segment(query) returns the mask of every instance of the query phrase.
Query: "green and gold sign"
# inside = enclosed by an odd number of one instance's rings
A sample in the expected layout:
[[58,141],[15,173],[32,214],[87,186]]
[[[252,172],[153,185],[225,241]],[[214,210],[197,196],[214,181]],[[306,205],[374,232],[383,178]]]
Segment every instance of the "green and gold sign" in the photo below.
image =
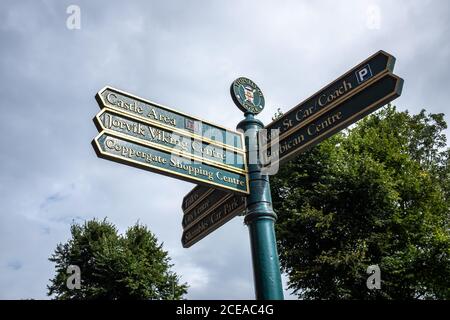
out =
[[130,94],[110,87],[105,87],[97,93],[96,100],[101,108],[108,108],[126,113],[137,118],[165,128],[170,131],[184,135],[189,135],[196,139],[228,149],[235,151],[244,151],[244,146],[243,135],[238,132],[229,130],[222,127],[185,114],[183,113]]
[[[323,88],[316,93],[287,112],[280,118],[267,125],[265,129],[272,130],[279,130],[280,139],[283,139],[301,128],[305,122],[307,122],[333,108],[351,95],[365,87],[373,80],[385,74],[393,71],[395,64],[395,58],[391,55],[383,51],[380,51],[359,64],[334,81]],[[270,142],[270,135],[268,139]]]
[[208,235],[245,210],[246,206],[246,197],[232,194],[228,194],[224,197],[219,193],[221,192],[216,190],[210,194],[211,200],[218,198],[220,198],[220,202],[203,212],[187,223],[183,220],[186,226],[184,229],[182,237],[182,243],[183,247],[188,248]]
[[206,196],[193,207],[188,210],[183,210],[184,214],[183,218],[182,225],[185,229],[189,225],[193,224],[199,219],[222,203],[224,199],[228,197],[230,193],[220,190],[215,189],[211,187]]
[[247,195],[249,191],[245,149],[242,133],[229,130],[149,101],[110,87],[106,87],[96,94],[97,101],[102,109],[96,116],[94,121],[100,133],[94,140],[93,144],[98,156],[107,159],[188,181],[194,183]]
[[[254,274],[256,298],[263,300],[283,300],[283,293],[274,226],[277,214],[273,213],[268,175],[260,165],[267,160],[276,169],[308,149],[400,96],[404,80],[393,74],[395,57],[383,51],[379,51],[265,127],[269,134],[262,136],[263,124],[253,116],[263,111],[265,100],[259,87],[251,79],[240,77],[231,84],[230,91],[233,101],[246,115],[237,127],[247,134],[236,132],[113,88],[105,86],[95,97],[101,109],[94,121],[100,133],[91,143],[99,157],[197,184],[195,188],[184,197],[182,204],[183,215],[182,222],[183,232],[181,240],[183,248],[188,248],[238,215],[245,215],[244,222],[249,228]],[[251,174],[248,173],[247,167],[251,167]]]
[[199,201],[200,201],[214,190],[213,188],[205,187],[207,186],[198,185],[192,189],[183,199],[182,204],[182,208],[183,212],[190,210],[197,205]]
[[105,107],[95,118],[95,122],[99,131],[105,130],[109,130],[129,136],[151,145],[155,148],[177,154],[195,160],[213,165],[233,172],[246,173],[245,160],[245,153],[241,151],[234,151],[198,140],[189,135],[182,133],[169,130],[164,126],[159,126],[153,122],[140,119],[123,112],[114,110]]
[[256,114],[260,113],[263,109],[265,104],[265,100],[261,90],[253,81],[249,79],[244,77],[240,77],[233,82],[230,88],[230,92],[233,100],[236,105],[241,110],[245,113],[249,112],[250,113]]
[[183,215],[182,225],[184,230],[182,238],[182,243],[184,247],[189,247],[199,241],[234,217],[241,214],[245,211],[246,203],[246,197],[221,190],[213,188],[207,188],[203,186],[197,186],[184,197],[182,205]]
[[194,183],[198,183],[211,186],[222,189],[245,194],[248,194],[248,179],[247,174],[232,172],[204,163],[177,155],[172,152],[154,147],[152,144],[141,141],[130,136],[108,130],[104,130],[93,140],[93,145],[99,157],[115,161],[124,164],[166,175]]
[[310,117],[308,120],[301,123],[294,132],[279,140],[279,146],[278,150],[268,150],[270,156],[277,151],[280,164],[282,164],[297,156],[304,151],[357,121],[367,115],[400,96],[403,85],[403,79],[391,73],[385,73],[380,76],[375,78],[359,89],[354,91],[337,105],[316,117]]

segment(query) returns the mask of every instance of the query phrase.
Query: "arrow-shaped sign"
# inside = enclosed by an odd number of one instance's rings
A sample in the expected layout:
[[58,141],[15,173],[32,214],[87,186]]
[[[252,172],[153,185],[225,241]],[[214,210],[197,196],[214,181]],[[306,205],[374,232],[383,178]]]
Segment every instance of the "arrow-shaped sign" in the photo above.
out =
[[158,173],[184,180],[226,190],[244,194],[248,194],[248,178],[247,174],[231,172],[206,163],[199,162],[176,154],[173,150],[169,151],[161,149],[155,148],[153,144],[147,143],[124,134],[108,130],[104,130],[93,140],[93,146],[98,156],[107,159],[128,165]]
[[137,118],[148,122],[152,122],[156,125],[165,128],[170,131],[184,135],[189,135],[198,140],[221,147],[235,151],[244,151],[245,149],[242,133],[230,130],[203,120],[183,113],[117,89],[110,87],[105,87],[97,93],[96,98],[100,108],[108,108],[126,113]]
[[395,62],[395,58],[391,55],[383,51],[380,51],[359,64],[343,75],[287,112],[282,117],[267,125],[266,129],[270,130],[279,129],[280,140],[287,136],[292,135],[299,127],[303,123],[310,120],[331,109],[347,98],[361,87],[366,85],[370,81],[388,72],[393,72]]
[[211,211],[220,205],[225,199],[229,197],[230,193],[221,190],[211,189],[211,191],[204,197],[194,206],[187,210],[183,210],[184,214],[182,224],[183,228],[186,228],[196,222]]
[[246,173],[245,154],[241,151],[233,151],[197,140],[189,135],[174,132],[163,126],[158,126],[155,122],[147,121],[131,116],[129,114],[107,108],[105,108],[98,113],[94,120],[99,131],[105,130],[109,130],[126,135],[143,142],[151,145],[155,148],[175,153],[187,158],[210,164],[229,171],[240,173]]
[[[401,94],[403,83],[402,79],[392,74],[396,58],[383,51],[379,51],[315,94],[289,111],[279,119],[268,125],[269,135],[265,148],[270,147],[270,129],[276,129],[280,130],[279,143],[279,150],[268,150],[269,157],[271,152],[278,153],[280,165],[284,163],[337,132],[348,126],[396,98]],[[232,197],[225,192],[197,185],[184,199],[182,207],[184,212],[183,223],[184,230],[182,241],[184,247],[189,247],[230,219],[214,217],[233,217],[244,210],[235,204],[240,203],[239,196]],[[240,208],[234,210],[225,208],[231,203]],[[223,214],[229,210],[231,214]]]
[[328,110],[312,120],[305,121],[300,124],[294,132],[280,139],[278,150],[272,151],[278,153],[280,165],[284,163],[330,136],[350,125],[367,115],[400,96],[403,85],[403,80],[397,76],[390,73],[386,73],[379,77],[361,90],[356,91],[350,96],[334,107]]

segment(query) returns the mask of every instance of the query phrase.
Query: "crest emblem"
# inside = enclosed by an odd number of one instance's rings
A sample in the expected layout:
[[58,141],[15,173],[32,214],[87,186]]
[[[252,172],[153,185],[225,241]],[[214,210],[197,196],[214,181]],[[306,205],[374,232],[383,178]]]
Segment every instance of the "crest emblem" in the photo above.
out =
[[230,90],[231,95],[234,102],[238,107],[240,109],[245,113],[249,112],[254,114],[258,114],[262,111],[264,107],[265,101],[264,97],[259,87],[251,80],[247,78],[242,77],[235,80],[232,84]]
[[245,96],[246,101],[248,101],[253,104],[254,102],[254,93],[253,95],[254,89],[248,86],[244,86]]

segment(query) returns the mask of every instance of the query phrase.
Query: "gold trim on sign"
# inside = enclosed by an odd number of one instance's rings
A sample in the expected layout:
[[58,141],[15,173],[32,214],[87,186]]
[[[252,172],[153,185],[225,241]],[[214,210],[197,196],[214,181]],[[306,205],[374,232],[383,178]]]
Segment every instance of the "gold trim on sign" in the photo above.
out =
[[[115,88],[109,86],[105,86],[96,94],[97,102],[99,102],[98,99],[100,99],[101,103],[100,108],[108,107],[112,109],[121,111],[141,119],[152,124],[162,128],[177,132],[177,131],[190,136],[198,140],[203,140],[211,144],[224,147],[224,148],[235,151],[241,153],[245,153],[245,142],[243,133],[238,131],[233,131],[225,128],[219,125],[213,124],[196,117],[191,116],[162,105],[153,102],[133,95]],[[164,109],[167,111],[175,113],[185,117],[193,119],[199,121],[226,131],[239,136],[242,148],[238,148],[234,146],[225,144],[221,142],[214,140],[209,139],[200,135],[195,134],[183,129],[169,126],[165,124],[142,116],[138,114],[129,113],[118,107],[106,102],[103,98],[102,93],[107,90],[115,91],[121,94],[148,104],[152,104],[156,107]]]
[[[391,65],[394,60],[395,62],[395,57],[392,55],[383,50],[379,50],[368,58],[363,61],[354,67],[352,68],[341,76],[324,86],[316,92],[286,112],[283,116],[287,115],[294,111],[294,109],[313,97],[322,91],[324,91],[327,87],[336,82],[340,81],[347,76],[352,73],[356,69],[360,68],[361,67],[379,54],[385,55],[388,59],[386,68],[382,73],[386,71],[390,72],[387,68]],[[276,122],[280,120],[281,119],[277,119],[268,124],[266,127],[268,127]]]
[[[246,206],[245,202],[244,204],[237,208],[233,212],[233,213],[229,215],[231,216],[228,220],[228,221],[222,222],[216,227],[211,230],[206,228],[207,232],[205,233],[200,233],[182,246],[186,248],[187,248],[198,242],[225,224],[227,222],[236,217],[240,211],[241,211],[245,210]],[[183,230],[182,239],[184,236],[184,234],[189,230]]]
[[[193,207],[194,207],[199,204],[200,200],[201,201],[211,194],[215,189],[211,187],[209,187],[209,189],[200,197],[196,200],[189,206],[184,210],[182,208],[183,213],[183,217],[186,214],[190,213],[191,210],[192,212]],[[192,189],[188,194],[192,192]],[[187,196],[186,194],[185,198]],[[206,186],[201,186],[204,187]],[[206,188],[208,188],[207,186]]]
[[[353,115],[335,127],[333,127],[333,129],[338,128],[338,129],[343,126],[344,126],[350,121],[362,113],[372,108],[376,105],[387,99],[389,99],[393,96],[396,95],[398,88],[399,84],[402,80],[403,79],[391,73],[388,75],[391,76],[396,79],[396,83],[393,91],[364,109]],[[283,156],[279,158],[279,159],[276,163],[282,164],[280,163],[284,161],[284,158],[285,159],[292,155],[293,153],[300,152],[305,148],[322,136],[319,135],[306,143],[299,148],[294,150]]]
[[[184,230],[187,229],[194,224],[195,224],[200,220],[203,218],[212,211],[216,209],[227,200],[236,195],[234,195],[230,193],[229,194],[225,194],[224,197],[217,201],[212,207],[208,209],[198,217],[194,220],[188,224],[184,227],[183,228]],[[185,216],[191,213],[191,212],[188,213],[183,215],[183,220]]]
[[[116,133],[103,130],[94,139],[95,144],[97,148],[98,153],[106,158],[108,158],[113,161],[113,159],[118,159],[120,164],[130,164],[140,168],[149,168],[156,172],[166,172],[170,176],[177,176],[186,178],[182,180],[194,183],[191,180],[197,181],[205,185],[211,185],[216,186],[220,189],[230,190],[237,193],[245,194],[249,195],[249,189],[248,174],[241,174],[244,176],[246,183],[246,190],[242,190],[217,183],[204,180],[185,174],[175,172],[167,169],[144,163],[131,159],[122,157],[117,155],[107,153],[102,150],[98,141],[103,134],[112,136],[116,138],[128,140],[127,138],[119,137]],[[143,145],[141,143],[131,141],[132,142]]]
[[[347,95],[341,97],[334,101],[326,107],[313,114],[310,118],[309,116],[305,121],[300,122],[295,126],[290,129],[279,136],[279,141],[283,140],[283,139],[299,130],[313,121],[325,113],[331,110],[349,99],[358,93],[365,89],[378,80],[391,72],[387,71],[389,70],[385,70],[380,73],[352,91]],[[266,143],[265,147],[268,145]]]
[[[188,159],[208,164],[222,169],[225,167],[225,170],[234,172],[235,173],[247,173],[245,164],[246,158],[245,156],[240,154],[242,156],[244,169],[240,169],[229,165],[225,163],[219,162],[201,157],[196,155],[162,145],[125,134],[126,133],[118,132],[110,128],[106,128],[100,118],[104,113],[109,112],[118,114],[124,117],[130,118],[133,121],[141,121],[138,119],[134,119],[126,113],[124,115],[111,109],[108,107],[104,108],[96,115],[95,120],[102,131],[113,132],[120,136],[127,139],[150,146],[151,147],[163,151],[170,152]],[[186,135],[185,136],[192,138]]]

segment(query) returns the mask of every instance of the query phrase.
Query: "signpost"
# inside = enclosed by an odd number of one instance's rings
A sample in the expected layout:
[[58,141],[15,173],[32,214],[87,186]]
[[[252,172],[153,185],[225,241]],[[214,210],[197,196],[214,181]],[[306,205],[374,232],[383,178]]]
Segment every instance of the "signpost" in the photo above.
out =
[[[107,86],[97,94],[96,99],[102,109],[94,121],[100,133],[93,141],[93,147],[100,157],[199,184],[183,198],[182,244],[186,249],[196,243],[237,215],[245,213],[245,222],[249,228],[256,298],[264,300],[284,299],[274,227],[277,216],[273,210],[268,176],[262,173],[260,149],[281,165],[298,156],[304,151],[359,120],[400,96],[404,81],[393,73],[395,57],[383,51],[379,51],[313,95],[290,110],[280,118],[265,127],[270,133],[256,144],[264,125],[254,117],[263,110],[265,102],[261,89],[251,80],[243,77],[236,79],[229,89],[234,102],[246,117],[237,126],[244,134],[226,129],[119,90]],[[272,130],[277,130],[279,142],[276,150],[272,144]]]

